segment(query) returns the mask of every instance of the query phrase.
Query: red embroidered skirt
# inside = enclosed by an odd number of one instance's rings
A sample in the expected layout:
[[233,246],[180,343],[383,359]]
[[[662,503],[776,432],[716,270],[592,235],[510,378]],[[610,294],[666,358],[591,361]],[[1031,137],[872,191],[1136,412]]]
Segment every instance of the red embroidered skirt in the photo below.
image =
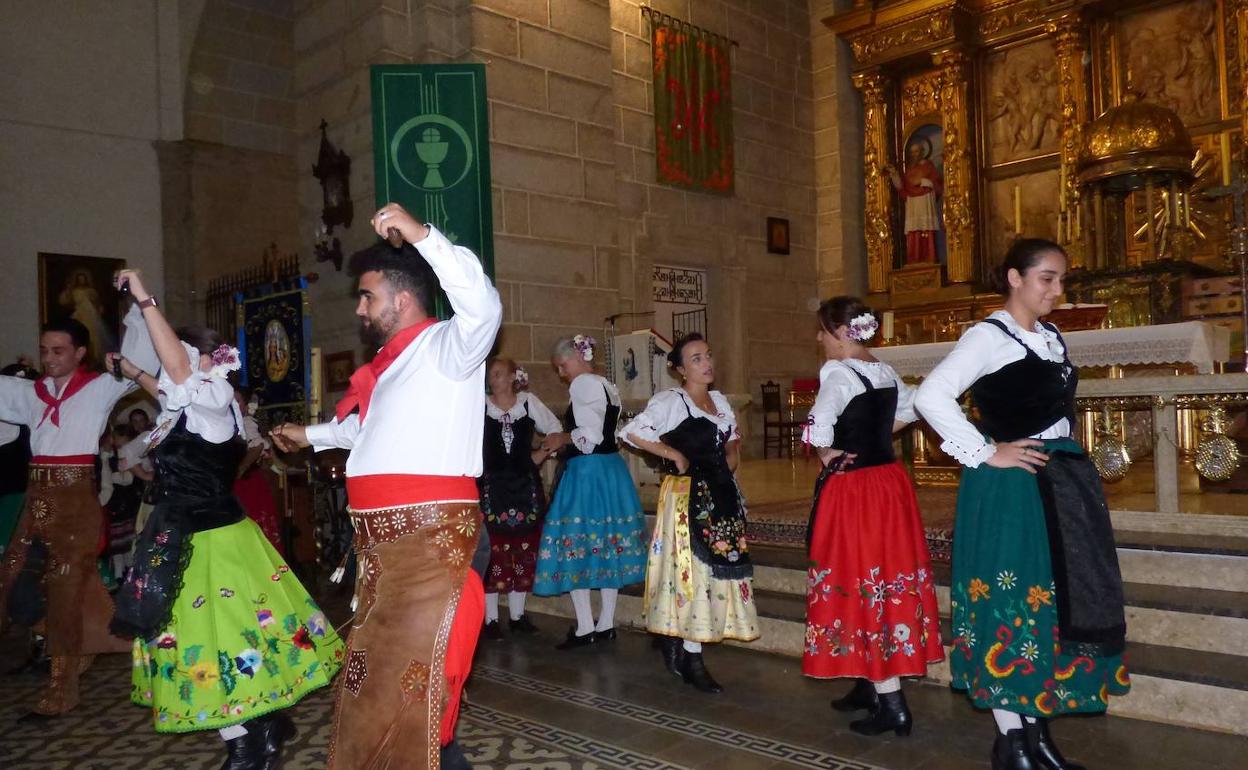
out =
[[879,682],[892,676],[924,676],[928,664],[943,659],[937,602],[923,528],[911,480],[898,462],[829,476],[820,489],[811,535],[803,674],[817,678],[860,677]]

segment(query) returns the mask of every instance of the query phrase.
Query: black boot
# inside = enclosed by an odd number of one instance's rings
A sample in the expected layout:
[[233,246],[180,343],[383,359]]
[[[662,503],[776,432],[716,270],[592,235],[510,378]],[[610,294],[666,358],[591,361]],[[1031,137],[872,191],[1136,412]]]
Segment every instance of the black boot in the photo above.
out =
[[1063,757],[1050,736],[1047,719],[1039,718],[1035,722],[1023,721],[1029,747],[1037,762],[1039,767],[1045,770],[1087,770],[1084,766],[1072,763]]
[[842,697],[831,702],[831,706],[835,711],[848,712],[860,710],[867,710],[874,711],[879,705],[878,694],[868,679],[860,678],[855,680],[854,687]]
[[714,694],[722,692],[723,688],[713,679],[706,667],[701,652],[694,653],[685,651],[679,666],[682,677],[685,682],[692,685],[698,690],[705,693]]
[[1004,736],[998,730],[993,747],[991,761],[991,770],[1043,770],[1029,747],[1025,729],[1019,728],[1008,731]]
[[281,754],[284,743],[295,736],[296,730],[294,723],[284,712],[278,711],[262,716],[245,724],[250,734],[255,734],[262,743],[264,756],[263,770],[278,770],[281,766]]
[[249,729],[246,734],[226,741],[227,757],[220,770],[264,770],[265,766],[264,744],[263,737]]
[[850,723],[850,729],[859,734],[872,736],[891,730],[898,736],[908,736],[912,728],[912,718],[901,689],[894,692],[878,694],[878,707],[870,716]]
[[467,759],[457,741],[453,740],[440,748],[440,765],[443,770],[472,770],[472,766]]
[[483,629],[482,636],[486,639],[492,641],[500,641],[504,638],[499,621],[495,620],[485,622]]
[[681,668],[682,660],[684,656],[683,641],[678,637],[662,636],[655,639],[662,656],[665,668],[672,674],[678,677],[682,677]]

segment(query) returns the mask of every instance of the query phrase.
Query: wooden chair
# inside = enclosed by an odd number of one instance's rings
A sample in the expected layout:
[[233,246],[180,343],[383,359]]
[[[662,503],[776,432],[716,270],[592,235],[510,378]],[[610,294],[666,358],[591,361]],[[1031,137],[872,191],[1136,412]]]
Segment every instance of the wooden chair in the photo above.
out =
[[803,421],[792,419],[791,412],[786,412],[781,398],[780,385],[771,380],[761,385],[763,410],[764,460],[768,457],[769,449],[775,448],[778,457],[787,452],[791,458],[793,452],[793,445],[800,436],[800,432]]

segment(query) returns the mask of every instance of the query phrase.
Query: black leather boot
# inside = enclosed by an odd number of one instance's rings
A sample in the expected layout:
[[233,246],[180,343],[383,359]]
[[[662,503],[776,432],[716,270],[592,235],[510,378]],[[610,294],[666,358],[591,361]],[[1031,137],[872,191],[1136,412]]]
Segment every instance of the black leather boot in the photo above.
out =
[[662,656],[665,668],[672,674],[678,677],[682,677],[681,665],[684,653],[682,640],[678,637],[663,636],[658,638],[658,647]]
[[872,736],[891,730],[898,736],[908,736],[912,728],[912,718],[901,689],[894,692],[878,694],[879,704],[870,716],[850,723],[850,729],[859,734]]
[[282,765],[282,745],[295,737],[295,724],[284,711],[273,711],[247,722],[247,733],[256,736],[265,754],[265,764],[261,765],[262,770],[278,770]]
[[1049,732],[1047,719],[1039,718],[1034,723],[1024,720],[1024,727],[1027,737],[1029,747],[1040,768],[1044,770],[1087,770],[1084,766],[1070,762],[1063,757],[1053,741]]
[[841,698],[836,699],[831,702],[831,707],[835,710],[843,712],[850,712],[860,710],[868,710],[873,711],[878,707],[879,701],[877,693],[868,679],[860,678],[855,680],[853,688]]
[[1024,728],[1010,730],[1003,736],[998,730],[992,751],[991,770],[1042,770],[1041,766],[1031,751]]
[[265,766],[264,743],[263,737],[250,729],[246,734],[226,741],[227,757],[220,770],[264,770]]
[[680,672],[685,683],[693,685],[698,690],[705,693],[714,694],[722,692],[723,688],[712,677],[706,667],[701,652],[695,653],[684,651],[683,657],[680,663]]

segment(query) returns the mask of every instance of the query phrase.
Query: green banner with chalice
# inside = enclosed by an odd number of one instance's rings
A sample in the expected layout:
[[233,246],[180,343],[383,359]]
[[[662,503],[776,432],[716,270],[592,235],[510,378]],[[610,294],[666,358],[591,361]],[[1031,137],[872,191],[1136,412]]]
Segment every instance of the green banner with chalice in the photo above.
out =
[[[372,65],[371,77],[376,199],[378,207],[396,201],[424,221],[434,225],[453,242],[471,249],[482,261],[486,274],[493,278],[493,232],[485,69],[483,64],[434,64],[426,65]],[[437,292],[437,314],[445,319],[452,312],[442,291]]]

